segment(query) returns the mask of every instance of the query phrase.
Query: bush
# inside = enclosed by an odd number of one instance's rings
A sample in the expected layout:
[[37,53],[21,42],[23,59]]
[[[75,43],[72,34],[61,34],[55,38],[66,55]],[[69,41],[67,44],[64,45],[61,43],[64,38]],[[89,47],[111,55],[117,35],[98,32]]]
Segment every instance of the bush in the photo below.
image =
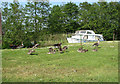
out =
[[44,43],[45,45],[45,42],[43,41],[41,41],[36,43],[40,44],[39,45],[39,47],[45,47]]
[[29,48],[33,47],[33,43],[32,45],[31,41],[27,40],[28,41],[24,41],[23,43],[25,47]]
[[9,43],[5,42],[3,42],[1,47],[3,48],[1,49],[7,49],[5,48],[9,49],[10,48]]

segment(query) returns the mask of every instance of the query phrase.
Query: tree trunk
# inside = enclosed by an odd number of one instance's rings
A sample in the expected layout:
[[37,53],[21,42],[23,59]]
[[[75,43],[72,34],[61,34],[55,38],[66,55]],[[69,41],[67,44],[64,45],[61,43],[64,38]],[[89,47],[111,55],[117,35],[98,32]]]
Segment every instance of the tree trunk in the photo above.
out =
[[1,17],[1,8],[0,11],[0,49],[2,45],[2,28]]
[[2,36],[2,28],[1,17],[1,8],[0,10],[0,36]]
[[113,32],[113,42],[115,38],[115,32]]

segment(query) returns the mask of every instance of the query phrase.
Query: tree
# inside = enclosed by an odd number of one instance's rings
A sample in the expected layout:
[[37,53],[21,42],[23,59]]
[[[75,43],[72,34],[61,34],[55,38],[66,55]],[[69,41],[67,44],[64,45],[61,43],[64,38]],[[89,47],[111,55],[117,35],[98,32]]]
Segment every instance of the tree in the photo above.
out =
[[65,31],[64,28],[64,13],[62,11],[61,7],[57,5],[53,6],[53,7],[49,16],[49,26],[48,24],[49,28],[49,33],[53,33],[51,34],[56,33],[63,33]]
[[95,33],[99,33],[104,35],[102,36],[104,36],[106,40],[110,40],[114,38],[114,33],[115,35],[115,39],[116,37],[116,32],[118,29],[118,16],[117,3],[113,3],[101,2],[90,4],[86,2],[82,3],[80,3],[79,14],[80,19],[79,17],[78,20],[81,27],[79,28],[82,29],[90,29],[95,31]]
[[98,3],[100,6],[100,10],[102,11],[101,18],[101,24],[102,22],[101,28],[102,26],[101,30],[104,36],[107,40],[112,40],[113,38],[113,41],[116,37],[115,33],[118,28],[118,11],[116,7],[117,7],[117,4],[112,2],[109,3],[105,2],[102,2]]
[[68,3],[63,6],[63,12],[65,15],[64,19],[65,17],[65,23],[64,21],[65,25],[65,28],[66,32],[75,32],[79,26],[77,20],[78,17],[79,19],[78,15],[79,11],[78,13],[78,6],[75,4],[71,2]]
[[29,33],[31,32],[32,34],[32,40],[34,40],[34,43],[39,40],[40,32],[43,28],[47,28],[47,24],[49,23],[47,23],[49,12],[49,3],[45,2],[28,2],[25,7],[25,26],[28,34]]
[[89,24],[89,20],[91,16],[91,12],[93,12],[89,9],[91,9],[91,4],[90,4],[87,2],[82,2],[84,3],[80,3],[79,6],[79,16],[78,14],[79,18],[77,18],[77,20],[80,26],[79,30],[82,29],[91,29]]
[[5,47],[10,47],[8,46],[12,44],[15,45],[20,45],[22,41],[23,41],[25,36],[24,35],[25,31],[24,33],[23,20],[22,16],[23,16],[22,10],[22,6],[20,6],[19,2],[14,2],[9,4],[10,6],[10,8],[8,8],[8,4],[9,3],[5,2],[1,5],[3,5],[3,10],[2,8],[3,14],[2,13],[3,17],[2,19],[3,21],[2,25],[3,23],[3,33],[4,31],[3,40],[3,49],[5,45]]

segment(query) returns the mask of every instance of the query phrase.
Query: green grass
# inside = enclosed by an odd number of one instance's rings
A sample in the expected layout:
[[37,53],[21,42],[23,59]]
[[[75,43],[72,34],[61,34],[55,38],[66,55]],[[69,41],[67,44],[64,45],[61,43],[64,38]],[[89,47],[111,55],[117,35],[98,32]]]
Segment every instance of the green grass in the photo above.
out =
[[99,50],[97,52],[93,52],[92,50],[93,48],[92,46],[93,42],[89,43],[84,43],[84,48],[89,50],[88,52],[84,53],[78,53],[77,50],[80,46],[80,44],[66,44],[69,48],[65,53],[61,54],[57,52],[58,53],[52,54],[47,54],[48,52],[48,48],[46,47],[36,49],[35,55],[29,55],[27,54],[28,50],[27,48],[21,49],[16,49],[14,50],[10,49],[6,49],[2,50],[2,68],[3,66],[2,75],[2,81],[5,82],[74,82],[72,81],[79,82],[118,82],[118,42],[101,42]]

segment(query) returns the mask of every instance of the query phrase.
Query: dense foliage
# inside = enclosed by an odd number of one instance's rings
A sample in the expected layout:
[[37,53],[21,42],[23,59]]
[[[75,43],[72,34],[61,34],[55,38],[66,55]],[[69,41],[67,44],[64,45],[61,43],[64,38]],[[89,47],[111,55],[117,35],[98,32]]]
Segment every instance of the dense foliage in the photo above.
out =
[[[3,40],[3,48],[9,48],[9,45],[13,44],[15,45],[19,45],[22,43],[20,42],[26,43],[26,46],[30,45],[31,41],[34,41],[34,43],[41,41],[48,41],[49,34],[50,35],[64,33],[64,34],[69,33],[73,33],[77,30],[94,30],[95,32],[96,33],[103,34],[105,40],[114,40],[112,39],[119,40],[120,38],[120,28],[119,24],[120,20],[120,14],[119,16],[120,10],[120,2],[108,2],[110,3],[104,2],[100,2],[91,4],[87,2],[80,3],[79,6],[74,3],[70,2],[66,4],[60,5],[55,5],[52,7],[49,6],[51,5],[47,2],[29,2],[24,6],[19,3],[20,2],[15,2],[11,3],[3,2],[2,5],[2,20]],[[46,39],[46,35],[48,36]],[[27,40],[27,44],[26,42]]]

